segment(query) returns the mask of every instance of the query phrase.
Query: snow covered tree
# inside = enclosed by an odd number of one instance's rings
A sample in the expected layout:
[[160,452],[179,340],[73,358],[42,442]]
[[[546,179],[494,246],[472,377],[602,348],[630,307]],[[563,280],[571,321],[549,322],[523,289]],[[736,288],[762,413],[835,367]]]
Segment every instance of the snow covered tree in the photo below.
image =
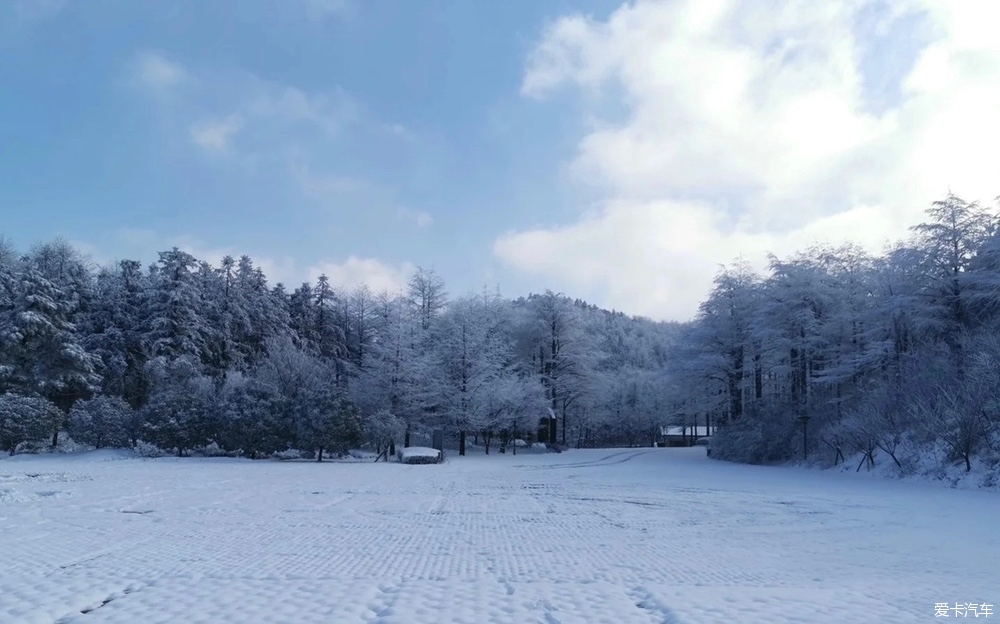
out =
[[350,339],[347,344],[347,351],[355,369],[359,370],[368,365],[370,355],[368,351],[374,336],[375,297],[367,285],[360,285],[352,291],[346,301],[347,305],[346,320],[350,326]]
[[489,381],[485,389],[484,411],[478,422],[478,433],[488,455],[491,442],[495,436],[499,436],[501,452],[510,446],[515,454],[517,436],[526,434],[535,425],[530,421],[547,408],[544,393],[541,387],[533,377],[513,367],[505,367],[499,374]]
[[7,360],[5,356],[5,341],[10,339],[4,336],[4,327],[12,327],[17,293],[17,265],[13,248],[2,238],[0,238],[0,394],[5,390],[10,379],[14,377],[13,363]]
[[707,300],[700,306],[699,316],[691,330],[688,343],[692,348],[692,352],[680,359],[687,368],[685,374],[698,376],[702,382],[688,386],[698,394],[688,397],[688,406],[693,414],[719,412],[722,421],[739,419],[743,415],[745,399],[758,400],[762,397],[762,371],[760,341],[754,330],[755,316],[759,306],[760,280],[746,262],[739,262],[726,267],[716,276],[713,289]]
[[410,279],[408,285],[408,296],[410,303],[417,312],[423,330],[428,330],[434,320],[443,310],[447,301],[447,294],[444,281],[433,269],[418,267]]
[[0,399],[0,451],[8,451],[13,455],[20,443],[41,441],[52,428],[54,423],[62,420],[62,413],[52,402],[40,397],[30,397],[13,394],[1,394]]
[[325,451],[331,453],[345,453],[363,440],[362,421],[357,409],[342,393],[338,388],[330,385],[319,385],[309,388],[300,395],[300,402],[295,406],[301,415],[298,421],[298,437],[300,448],[311,450],[315,453],[317,462],[321,462]]
[[91,399],[76,402],[70,412],[68,422],[69,433],[76,441],[93,446],[98,449],[107,447],[121,448],[129,445],[129,427],[133,418],[133,410],[122,398],[115,396],[98,396]]
[[149,382],[144,368],[149,357],[147,345],[143,339],[141,324],[146,316],[147,296],[147,283],[139,262],[130,259],[99,271],[96,282],[94,299],[81,325],[85,347],[100,358],[99,372],[102,378],[101,390],[106,395],[120,396],[134,408],[140,407],[146,400],[149,390]]
[[363,420],[363,440],[374,449],[377,454],[387,453],[387,457],[392,455],[395,443],[404,434],[406,426],[404,422],[385,409],[378,411]]
[[[529,343],[532,362],[546,390],[546,394],[554,419],[562,419],[562,443],[567,444],[570,414],[580,409],[591,387],[589,380],[593,370],[595,349],[593,338],[583,331],[580,311],[574,304],[562,295],[548,291],[543,295],[531,296],[526,303],[525,331],[522,335]],[[549,435],[549,442],[556,443],[556,428],[553,422]]]
[[912,229],[916,235],[915,247],[922,253],[923,294],[922,317],[928,328],[946,344],[952,353],[959,378],[964,374],[966,363],[964,339],[971,324],[970,278],[978,275],[970,270],[978,251],[997,229],[997,217],[993,212],[975,203],[969,203],[950,193],[946,199],[935,202],[927,213],[932,221],[916,225]]
[[[99,360],[84,349],[76,333],[76,326],[69,320],[74,310],[75,302],[42,275],[38,268],[29,263],[23,267],[16,288],[13,308],[2,320],[3,324],[0,328],[0,359],[6,363],[3,369],[6,373],[5,386],[22,394],[47,398],[66,412],[77,399],[86,397],[97,388],[100,379],[95,370]],[[60,418],[53,423],[52,440],[53,447],[58,443],[58,433],[63,423]]]
[[265,341],[273,337],[291,334],[286,295],[283,285],[279,284],[269,290],[266,278],[261,270],[253,265],[253,260],[248,256],[242,255],[237,263],[235,289],[235,300],[236,315],[231,329],[234,345],[243,363],[243,371],[249,370],[258,364],[265,354]]
[[294,438],[287,415],[287,401],[273,386],[254,378],[245,378],[238,374],[228,376],[219,394],[221,420],[222,420],[218,441],[221,448],[237,451],[252,459],[288,449]]
[[152,270],[150,277],[149,317],[146,323],[145,341],[150,345],[150,355],[171,358],[190,357],[199,362],[207,356],[209,339],[212,330],[203,314],[202,294],[198,282],[198,261],[190,254],[175,247],[171,251],[159,253],[159,260]]
[[190,356],[171,359],[161,357],[151,360],[147,366],[152,382],[152,392],[149,400],[141,411],[143,418],[143,438],[163,449],[172,449],[181,457],[186,451],[208,444],[217,430],[213,421],[219,412],[213,380],[202,373],[200,363]]
[[371,339],[365,366],[352,390],[352,396],[358,406],[370,414],[385,409],[402,420],[406,426],[404,445],[408,446],[410,431],[423,418],[425,405],[429,401],[429,381],[433,375],[430,359],[423,342],[417,339],[421,331],[418,316],[405,298],[383,292],[375,297],[371,322]]
[[469,432],[482,430],[483,419],[489,419],[490,386],[513,365],[513,348],[511,337],[509,310],[499,296],[485,293],[480,296],[471,296],[455,301],[439,323],[435,340],[438,368],[436,394],[439,398],[442,413],[459,434],[459,454],[465,455],[466,437]]

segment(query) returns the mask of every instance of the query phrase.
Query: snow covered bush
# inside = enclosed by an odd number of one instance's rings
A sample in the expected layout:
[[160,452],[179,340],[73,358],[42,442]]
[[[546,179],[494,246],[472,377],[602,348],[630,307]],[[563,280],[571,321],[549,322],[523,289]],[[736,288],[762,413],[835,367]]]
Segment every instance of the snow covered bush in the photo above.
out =
[[215,442],[212,442],[204,446],[193,449],[193,453],[199,456],[206,457],[224,457],[233,455],[223,449]]
[[165,456],[167,453],[155,445],[139,439],[134,446],[133,450],[138,456],[148,458],[156,458]]
[[51,401],[37,397],[27,397],[15,394],[2,394],[0,398],[0,451],[9,451],[12,455],[21,444],[37,442],[45,438],[52,429],[53,423],[62,419],[62,413]]
[[301,450],[295,449],[284,449],[286,450],[276,451],[271,454],[274,459],[283,460],[295,460],[302,459],[306,456]]
[[122,398],[113,396],[100,396],[89,400],[82,400],[75,403],[69,414],[68,427],[70,433],[76,441],[101,449],[106,447],[121,448],[129,445],[128,427],[133,417],[133,410]]

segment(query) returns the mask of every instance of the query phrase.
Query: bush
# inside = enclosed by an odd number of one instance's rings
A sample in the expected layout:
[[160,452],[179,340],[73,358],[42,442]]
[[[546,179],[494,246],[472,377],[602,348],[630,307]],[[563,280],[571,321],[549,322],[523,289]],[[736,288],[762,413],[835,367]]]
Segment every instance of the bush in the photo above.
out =
[[167,453],[155,445],[144,441],[140,440],[135,444],[134,451],[138,456],[148,458],[156,458],[165,456]]
[[306,454],[302,451],[297,449],[285,449],[287,450],[273,452],[271,456],[276,459],[281,460],[297,460],[306,458]]

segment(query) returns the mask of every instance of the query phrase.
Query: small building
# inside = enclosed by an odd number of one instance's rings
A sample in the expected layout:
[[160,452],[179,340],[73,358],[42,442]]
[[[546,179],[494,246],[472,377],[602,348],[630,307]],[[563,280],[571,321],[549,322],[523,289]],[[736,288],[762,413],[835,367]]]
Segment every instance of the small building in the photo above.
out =
[[669,427],[664,426],[660,427],[660,439],[659,446],[675,447],[694,446],[697,440],[703,438],[709,438],[715,433],[716,427],[712,426],[698,425],[686,425]]

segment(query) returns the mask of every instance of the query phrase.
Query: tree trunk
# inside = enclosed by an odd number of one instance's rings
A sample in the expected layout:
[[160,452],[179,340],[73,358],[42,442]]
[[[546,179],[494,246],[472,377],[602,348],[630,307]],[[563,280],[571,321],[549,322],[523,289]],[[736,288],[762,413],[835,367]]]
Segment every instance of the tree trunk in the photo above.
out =
[[317,461],[318,462],[322,462],[323,454],[323,448],[321,445],[318,450]]
[[466,433],[463,429],[461,432],[460,430],[459,451],[459,456],[465,456],[466,452]]
[[762,399],[763,393],[763,375],[761,363],[761,358],[760,354],[755,354],[754,359],[754,371],[755,393],[755,399],[758,401]]

